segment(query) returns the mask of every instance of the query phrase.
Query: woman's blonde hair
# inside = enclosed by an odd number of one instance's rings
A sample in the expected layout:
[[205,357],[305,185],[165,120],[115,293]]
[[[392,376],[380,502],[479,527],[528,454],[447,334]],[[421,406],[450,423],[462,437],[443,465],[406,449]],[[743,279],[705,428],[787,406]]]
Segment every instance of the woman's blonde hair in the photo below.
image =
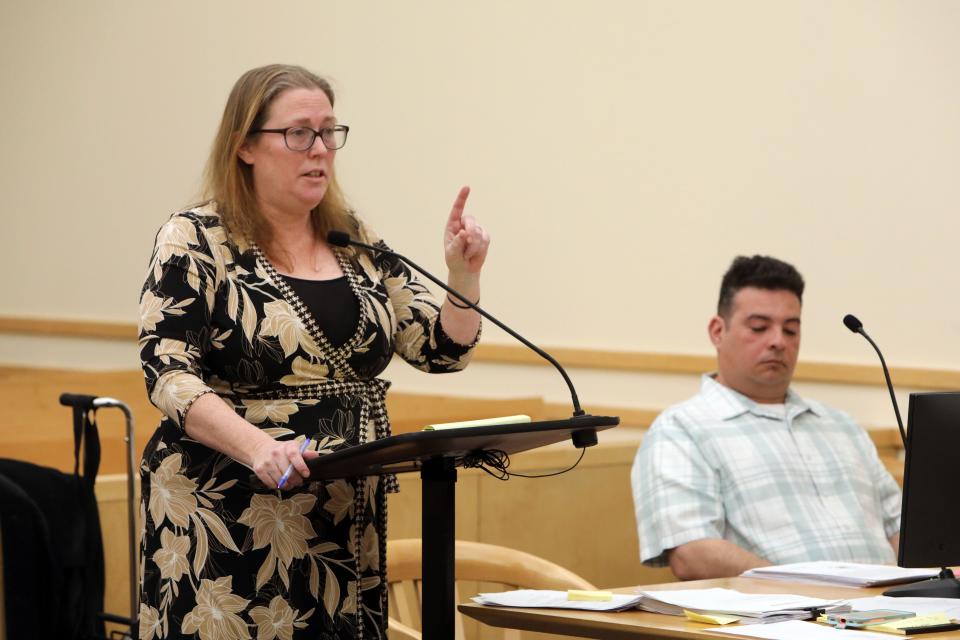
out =
[[[227,100],[219,128],[206,165],[202,189],[203,197],[215,203],[229,236],[244,250],[252,240],[268,252],[273,235],[259,209],[253,184],[252,168],[238,157],[238,152],[252,131],[263,126],[270,105],[284,91],[295,88],[318,89],[323,91],[333,107],[335,97],[329,81],[299,66],[274,64],[249,70],[237,80]],[[324,240],[329,231],[356,232],[356,226],[331,166],[328,187],[323,199],[311,212],[312,226],[317,237]]]

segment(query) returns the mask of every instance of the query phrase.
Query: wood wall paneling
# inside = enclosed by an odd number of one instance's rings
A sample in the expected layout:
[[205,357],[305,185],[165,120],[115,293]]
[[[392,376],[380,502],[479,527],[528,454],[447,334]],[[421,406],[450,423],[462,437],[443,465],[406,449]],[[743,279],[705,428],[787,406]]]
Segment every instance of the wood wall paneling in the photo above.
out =
[[[477,470],[460,470],[457,488],[457,531],[459,537],[506,545],[537,554],[567,567],[602,587],[668,581],[670,572],[640,566],[628,471],[644,431],[659,411],[655,410],[591,405],[590,412],[621,416],[623,426],[601,434],[599,446],[588,450],[581,465],[572,473],[550,478],[498,481]],[[0,455],[19,458],[67,471],[73,470],[71,412],[58,404],[59,394],[65,391],[115,397],[129,404],[136,418],[136,459],[161,416],[148,401],[140,371],[96,372],[0,367],[0,402],[6,418],[0,425]],[[119,410],[102,410],[98,415],[104,456],[97,488],[107,560],[106,610],[125,614],[128,606],[128,585],[124,424]],[[536,419],[567,416],[569,407],[535,398],[496,400],[417,394],[391,393],[387,402],[396,433],[420,428],[426,424],[525,412]],[[390,536],[420,537],[420,479],[414,474],[400,475],[401,493],[389,497]],[[512,457],[511,470],[527,473],[542,473],[568,467],[575,459],[575,452],[562,444]],[[882,428],[869,430],[883,461],[898,479],[902,481],[902,449],[896,429]]]

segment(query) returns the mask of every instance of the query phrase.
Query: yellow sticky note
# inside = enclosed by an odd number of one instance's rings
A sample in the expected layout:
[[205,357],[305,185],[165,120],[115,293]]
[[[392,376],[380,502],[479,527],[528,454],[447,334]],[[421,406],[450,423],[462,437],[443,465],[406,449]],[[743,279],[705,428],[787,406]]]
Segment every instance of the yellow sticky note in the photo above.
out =
[[724,625],[739,621],[739,617],[717,614],[703,614],[694,612],[684,609],[684,614],[689,620],[702,623]]
[[570,601],[611,601],[613,598],[613,593],[608,591],[571,590],[568,590],[567,595],[567,599]]

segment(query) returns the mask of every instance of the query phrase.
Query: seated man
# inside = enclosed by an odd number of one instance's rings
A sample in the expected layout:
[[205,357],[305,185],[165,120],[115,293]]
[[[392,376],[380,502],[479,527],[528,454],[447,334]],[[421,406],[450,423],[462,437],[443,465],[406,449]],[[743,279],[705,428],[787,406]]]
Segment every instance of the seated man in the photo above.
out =
[[737,257],[722,280],[717,313],[707,328],[718,355],[718,373],[703,376],[700,394],[663,412],[652,425],[637,454],[631,476],[643,563],[652,566],[669,565],[677,577],[683,580],[733,576],[757,566],[819,560],[893,564],[899,540],[900,489],[880,460],[870,437],[849,415],[798,395],[789,387],[799,352],[803,279],[793,266],[768,256]]

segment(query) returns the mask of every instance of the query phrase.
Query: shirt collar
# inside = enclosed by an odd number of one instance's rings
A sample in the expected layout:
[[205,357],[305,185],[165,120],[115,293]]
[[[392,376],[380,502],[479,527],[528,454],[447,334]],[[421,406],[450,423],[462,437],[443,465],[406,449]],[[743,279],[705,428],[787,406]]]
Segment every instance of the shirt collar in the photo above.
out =
[[[716,381],[716,372],[702,375],[701,393],[709,399],[711,404],[716,410],[720,419],[728,420],[746,413],[751,413],[755,415],[779,419],[781,417],[748,397]],[[787,419],[790,420],[807,411],[819,415],[817,409],[798,395],[792,388],[788,388],[784,402],[785,406]]]

